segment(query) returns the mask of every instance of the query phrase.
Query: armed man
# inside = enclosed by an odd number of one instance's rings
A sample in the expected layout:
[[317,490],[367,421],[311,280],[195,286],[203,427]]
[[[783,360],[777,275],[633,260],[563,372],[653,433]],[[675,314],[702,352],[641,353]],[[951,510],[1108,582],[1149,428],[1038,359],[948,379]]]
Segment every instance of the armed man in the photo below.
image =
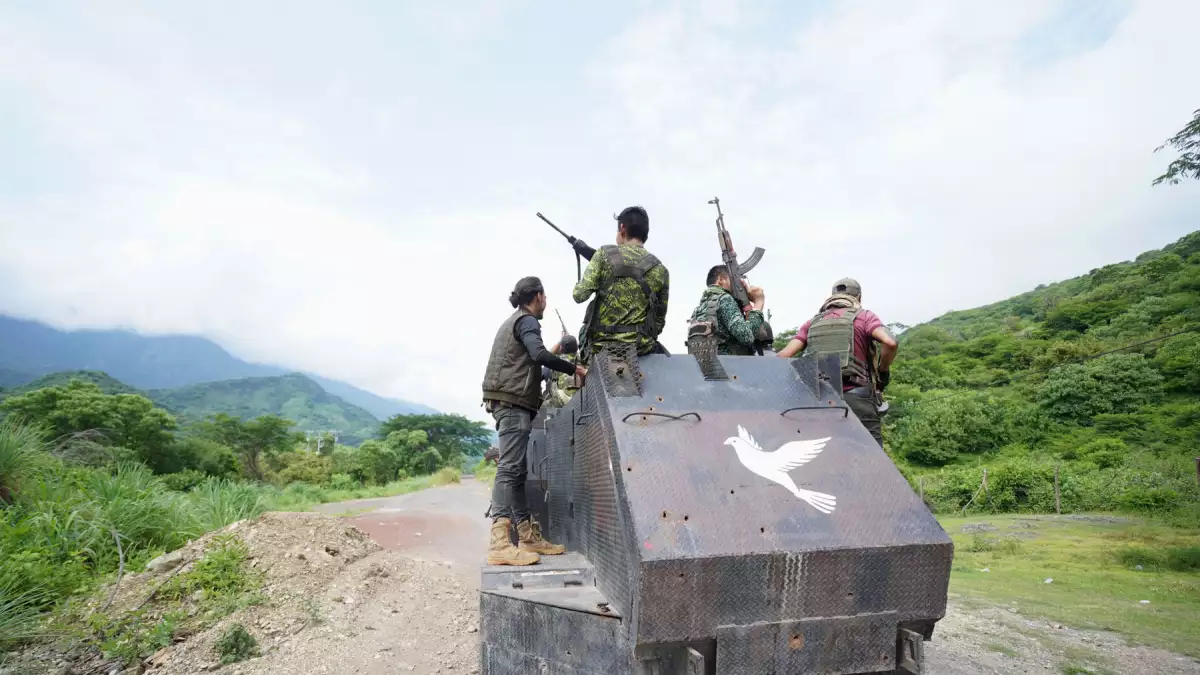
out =
[[754,355],[758,332],[765,321],[763,313],[765,295],[761,288],[750,286],[740,279],[736,283],[743,284],[751,304],[743,308],[731,292],[732,284],[727,265],[720,263],[709,270],[706,281],[707,286],[690,320],[692,324],[705,323],[711,324],[718,354],[731,355]]
[[644,247],[649,231],[648,213],[641,206],[630,206],[617,215],[616,244],[603,246],[596,252],[579,240],[571,241],[576,252],[590,261],[574,289],[573,298],[578,304],[595,295],[587,310],[581,335],[580,356],[585,362],[606,345],[635,344],[639,355],[662,352],[657,340],[665,326],[669,292],[669,276],[667,268]]
[[778,353],[779,357],[790,358],[806,348],[818,353],[838,353],[841,363],[844,397],[849,407],[879,444],[883,445],[880,414],[877,407],[878,395],[890,382],[890,366],[896,355],[898,345],[880,319],[872,312],[861,307],[861,287],[855,279],[846,278],[834,283],[831,296],[824,301],[818,314],[801,326],[792,340]]
[[[515,310],[499,327],[495,336],[482,386],[484,408],[494,417],[499,437],[499,457],[488,515],[493,519],[487,561],[488,565],[527,565],[539,562],[539,554],[556,555],[564,552],[564,547],[549,542],[542,537],[540,524],[531,518],[525,498],[525,485],[527,477],[526,452],[533,421],[541,402],[541,365],[562,373],[569,372],[582,379],[586,376],[586,368],[572,364],[554,355],[565,345],[561,341],[548,351],[542,342],[540,321],[548,303],[542,284],[537,277],[525,277],[517,283],[508,300]],[[515,524],[519,537],[519,546],[512,546],[509,529]]]

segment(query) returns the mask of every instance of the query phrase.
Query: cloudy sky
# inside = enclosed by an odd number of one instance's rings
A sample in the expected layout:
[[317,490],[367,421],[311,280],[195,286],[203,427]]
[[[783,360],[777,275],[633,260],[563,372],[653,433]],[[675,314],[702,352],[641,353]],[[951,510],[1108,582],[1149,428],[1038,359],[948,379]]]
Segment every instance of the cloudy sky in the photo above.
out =
[[[888,321],[914,323],[995,300],[1163,245],[1200,226],[1199,186],[1149,186],[1174,156],[1151,150],[1184,125],[1198,106],[1193,39],[1200,2],[1077,0],[801,2],[797,0],[579,3],[483,0],[330,3],[289,2],[7,2],[0,6],[0,311],[68,327],[130,327],[146,333],[201,333],[246,359],[319,372],[385,394],[484,419],[477,397],[487,350],[515,279],[536,273],[573,331],[584,311],[569,298],[576,265],[566,243],[533,216],[538,211],[596,246],[613,240],[613,212],[639,202],[652,214],[649,246],[671,269],[672,298],[664,344],[678,352],[706,271],[718,259],[710,198],[720,196],[738,249],[763,246],[768,253],[751,280],[765,288],[777,331],[810,317],[834,279],[850,274],[863,282],[866,304]],[[559,332],[547,316],[547,339]]]

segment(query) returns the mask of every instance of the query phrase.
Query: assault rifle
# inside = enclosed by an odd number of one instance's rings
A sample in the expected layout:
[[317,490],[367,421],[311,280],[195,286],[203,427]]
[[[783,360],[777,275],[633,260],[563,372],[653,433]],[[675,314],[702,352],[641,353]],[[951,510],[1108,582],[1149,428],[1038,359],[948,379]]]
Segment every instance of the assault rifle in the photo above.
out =
[[581,258],[586,259],[590,261],[596,251],[580,239],[566,233],[555,225],[539,212],[535,215],[542,220],[566,239],[576,253],[577,265],[577,280],[581,278],[582,274],[581,269]]
[[[707,202],[716,206],[718,213],[716,222],[718,233],[718,240],[722,256],[722,261],[726,268],[730,283],[730,291],[741,307],[745,308],[751,304],[747,287],[743,284],[744,276],[760,262],[766,251],[760,247],[755,247],[752,253],[744,262],[739,264],[729,233],[725,226],[719,198],[715,197]],[[757,355],[762,355],[764,347],[769,348],[773,341],[773,333],[768,321],[764,321],[756,337],[754,349]]]

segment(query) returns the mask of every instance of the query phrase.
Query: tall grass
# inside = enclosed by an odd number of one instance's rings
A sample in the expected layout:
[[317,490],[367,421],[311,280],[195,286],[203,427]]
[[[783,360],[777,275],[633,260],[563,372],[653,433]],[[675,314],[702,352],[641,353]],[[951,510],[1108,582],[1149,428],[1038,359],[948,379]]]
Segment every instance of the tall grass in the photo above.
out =
[[19,424],[10,419],[0,421],[0,505],[11,504],[21,488],[22,484],[46,456],[43,438],[37,429]]
[[237,483],[221,478],[210,478],[195,487],[186,495],[198,531],[209,531],[221,528],[238,521],[255,517],[268,509],[268,505],[263,489],[251,484]]
[[9,648],[37,634],[45,592],[40,588],[24,589],[20,588],[16,579],[4,574],[0,579],[0,655]]

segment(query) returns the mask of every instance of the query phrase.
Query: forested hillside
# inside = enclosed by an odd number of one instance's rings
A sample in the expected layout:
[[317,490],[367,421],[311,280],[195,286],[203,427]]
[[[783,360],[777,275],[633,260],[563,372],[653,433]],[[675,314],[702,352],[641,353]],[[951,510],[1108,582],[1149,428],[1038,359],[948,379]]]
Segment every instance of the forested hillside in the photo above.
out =
[[[140,389],[164,389],[240,378],[285,376],[289,371],[276,366],[252,363],[236,358],[214,342],[200,337],[183,335],[151,336],[121,330],[96,330],[62,331],[38,322],[0,315],[0,387],[12,387],[25,384],[47,374],[68,371],[102,371],[122,382]],[[305,373],[327,392],[367,411],[380,420],[398,414],[431,414],[437,412],[425,405],[379,396],[345,383]]]
[[278,415],[291,420],[302,430],[337,430],[341,443],[355,445],[375,435],[380,421],[363,409],[328,393],[312,380],[298,373],[279,377],[247,378],[200,384],[165,390],[151,390],[146,394],[159,405],[186,421],[193,421],[218,413],[245,419],[267,414]]
[[[1059,470],[1061,509],[1154,511],[1200,522],[1200,493],[1194,458],[1200,455],[1200,232],[1194,232],[1170,246],[984,307],[951,313],[904,331],[887,396],[893,407],[885,419],[887,449],[936,509],[1055,510],[1054,473]],[[982,469],[989,469],[985,488]]]

